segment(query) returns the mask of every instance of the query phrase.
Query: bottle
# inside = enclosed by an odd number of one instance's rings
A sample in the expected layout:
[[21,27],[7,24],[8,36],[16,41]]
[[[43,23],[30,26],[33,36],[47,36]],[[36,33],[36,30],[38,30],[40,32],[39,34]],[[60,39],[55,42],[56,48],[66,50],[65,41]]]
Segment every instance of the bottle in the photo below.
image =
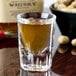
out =
[[43,10],[43,0],[0,0],[0,30],[2,30],[6,32],[8,31],[9,32],[17,33],[17,24],[16,17],[19,13],[26,12],[42,12]]

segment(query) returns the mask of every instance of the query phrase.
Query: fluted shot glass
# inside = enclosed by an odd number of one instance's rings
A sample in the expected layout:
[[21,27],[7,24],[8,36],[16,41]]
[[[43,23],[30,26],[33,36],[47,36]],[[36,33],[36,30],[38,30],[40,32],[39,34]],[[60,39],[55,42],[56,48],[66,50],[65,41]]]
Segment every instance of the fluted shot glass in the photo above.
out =
[[51,68],[52,64],[52,53],[53,33],[54,22],[56,18],[57,17],[53,14],[48,13],[34,12],[29,12],[27,13],[22,13],[17,16],[18,28],[18,40],[19,46],[18,44],[19,50],[20,62],[21,68],[25,70],[25,71],[34,72],[45,72],[47,71]]

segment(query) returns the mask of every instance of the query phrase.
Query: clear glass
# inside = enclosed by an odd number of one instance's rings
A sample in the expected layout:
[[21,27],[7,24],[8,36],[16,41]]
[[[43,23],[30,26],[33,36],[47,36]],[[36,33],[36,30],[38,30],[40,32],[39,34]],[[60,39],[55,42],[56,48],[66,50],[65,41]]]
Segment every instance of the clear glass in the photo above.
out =
[[26,13],[22,13],[17,16],[18,26],[18,37],[19,47],[18,45],[19,49],[20,61],[21,68],[25,70],[25,71],[36,72],[43,72],[47,71],[51,68],[52,62],[52,40],[53,36],[52,38],[53,34],[53,24],[56,18],[55,15],[47,13],[33,12],[28,13],[30,12]]

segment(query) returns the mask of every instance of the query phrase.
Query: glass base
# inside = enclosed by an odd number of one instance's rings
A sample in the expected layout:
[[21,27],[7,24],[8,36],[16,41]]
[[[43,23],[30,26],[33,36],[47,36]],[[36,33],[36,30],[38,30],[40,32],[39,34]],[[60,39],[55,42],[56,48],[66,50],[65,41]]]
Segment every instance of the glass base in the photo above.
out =
[[45,72],[29,72],[22,69],[20,69],[20,76],[55,76],[57,75],[52,75],[52,73],[51,69]]
[[35,56],[31,53],[27,52],[29,53],[25,53],[25,51],[21,49],[19,49],[20,61],[20,65],[23,70],[31,72],[44,72],[48,71],[51,67],[52,63],[52,57],[50,52],[49,51],[49,50],[46,51],[48,52],[46,52],[42,55],[35,55]]
[[23,65],[22,63],[22,67],[25,71],[36,72],[45,72],[49,70],[50,68],[50,66],[46,65],[47,66],[43,65],[45,66],[41,65],[36,65],[32,64],[24,65],[26,64]]

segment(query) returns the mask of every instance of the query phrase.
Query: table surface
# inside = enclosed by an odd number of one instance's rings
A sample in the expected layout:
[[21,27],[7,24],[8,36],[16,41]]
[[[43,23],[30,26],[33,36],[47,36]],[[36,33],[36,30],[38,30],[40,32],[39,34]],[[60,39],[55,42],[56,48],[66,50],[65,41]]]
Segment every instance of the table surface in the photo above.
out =
[[[18,47],[18,42],[16,38],[10,39],[11,38],[6,38],[8,39],[0,40],[0,76],[37,76],[35,75],[40,76],[49,76],[49,72],[43,73],[34,73],[26,72],[21,69],[20,70],[19,55],[18,50],[17,45]],[[76,56],[72,55],[71,52],[73,49],[74,49],[76,50],[75,48],[71,47],[70,45],[68,46],[65,45],[64,49],[66,46],[66,48],[70,47],[69,48],[66,53],[62,54],[58,53],[58,49],[60,45],[58,44],[57,39],[57,38],[60,34],[60,32],[58,28],[56,28],[54,38],[54,47],[53,51],[54,49],[53,56],[53,65],[50,71],[52,74],[52,76],[76,76]],[[51,71],[52,69],[52,73]]]

